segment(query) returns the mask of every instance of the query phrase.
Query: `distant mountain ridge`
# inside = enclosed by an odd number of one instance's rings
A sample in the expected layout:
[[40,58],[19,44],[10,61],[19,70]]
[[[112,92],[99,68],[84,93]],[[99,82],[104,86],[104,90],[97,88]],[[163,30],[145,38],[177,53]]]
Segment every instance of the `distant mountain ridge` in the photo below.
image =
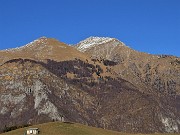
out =
[[19,48],[0,51],[0,120],[4,123],[0,123],[1,131],[6,126],[41,123],[56,120],[65,120],[118,131],[136,133],[147,133],[164,132],[169,133],[180,132],[180,58],[173,56],[159,55],[152,55],[136,51],[128,47],[122,42],[114,38],[104,37],[90,37],[80,42],[74,46],[70,46],[55,39],[51,38],[42,37],[26,45]]

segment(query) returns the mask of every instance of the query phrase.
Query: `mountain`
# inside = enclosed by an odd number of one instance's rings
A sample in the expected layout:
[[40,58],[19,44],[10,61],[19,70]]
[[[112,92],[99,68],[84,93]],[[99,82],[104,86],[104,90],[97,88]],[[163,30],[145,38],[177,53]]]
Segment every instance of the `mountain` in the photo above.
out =
[[174,56],[160,55],[154,55],[138,52],[128,47],[123,43],[116,39],[112,38],[92,37],[88,38],[74,46],[70,46],[51,38],[42,37],[20,48],[5,50],[0,51],[0,116],[0,127],[2,131],[5,126],[21,125],[28,124],[34,124],[52,121],[69,121],[76,122],[106,129],[132,133],[179,132],[180,128],[180,77],[179,78],[180,59]]
[[43,61],[48,59],[52,59],[57,61],[70,60],[75,58],[86,59],[87,59],[85,55],[82,53],[81,53],[74,48],[65,44],[65,43],[60,42],[55,39],[51,38],[42,37],[38,39],[31,42],[24,46],[16,48],[11,49],[3,50],[0,51],[1,56],[0,57],[0,64],[1,64],[9,60],[14,59],[22,58],[27,59],[31,59],[39,61]]
[[180,77],[179,79],[180,71],[180,58],[174,56],[168,55],[152,55],[140,52],[133,50],[125,45],[125,44],[113,38],[108,38],[90,37],[81,42],[76,45],[76,47],[78,50],[87,54],[93,59],[108,60],[116,62],[116,65],[111,67],[115,73],[119,75],[122,78],[129,81],[135,85],[137,87],[143,91],[146,89],[160,92],[173,95],[174,94],[180,94]]

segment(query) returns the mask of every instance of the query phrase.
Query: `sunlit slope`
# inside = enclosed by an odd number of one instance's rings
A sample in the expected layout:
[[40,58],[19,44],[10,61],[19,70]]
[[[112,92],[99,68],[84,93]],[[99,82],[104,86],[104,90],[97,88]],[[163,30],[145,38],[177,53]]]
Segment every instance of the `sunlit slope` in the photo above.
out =
[[[144,135],[142,134],[132,134],[124,133],[113,131],[108,130],[99,128],[92,127],[80,124],[75,123],[71,123],[53,122],[49,122],[51,123],[47,123],[33,126],[30,127],[34,127],[39,128],[40,134],[41,135]],[[0,134],[2,135],[23,135],[27,128],[28,127],[24,128],[23,128],[12,131],[5,133]],[[167,133],[164,135],[180,135],[178,134],[167,134]],[[155,135],[162,135],[164,134],[157,133]],[[145,134],[148,135],[152,135],[154,134]]]
[[42,37],[29,43],[27,45],[16,48],[5,50],[0,50],[0,64],[2,64],[7,61],[13,59],[23,58],[24,59],[31,59],[35,60],[42,61],[49,59],[57,61],[70,60],[75,59],[75,58],[83,60],[88,59],[85,55],[77,50],[73,47],[69,46],[64,43],[58,41],[58,40],[51,38]]
[[[40,132],[40,135],[118,135],[123,134],[118,132],[106,130],[83,125],[81,124],[66,123],[56,122],[51,122],[49,123],[48,123],[32,126],[33,127],[39,128]],[[27,128],[22,128],[9,132],[1,134],[3,135],[23,135]]]

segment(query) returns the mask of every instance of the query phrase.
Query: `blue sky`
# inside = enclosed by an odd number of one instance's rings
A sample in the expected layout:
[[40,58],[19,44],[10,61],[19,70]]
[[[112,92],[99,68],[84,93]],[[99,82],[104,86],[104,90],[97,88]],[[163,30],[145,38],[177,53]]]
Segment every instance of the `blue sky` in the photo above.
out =
[[74,44],[90,36],[95,36],[114,37],[120,40],[132,48],[136,50],[153,54],[170,54],[180,56],[180,0],[0,0],[0,49],[11,48],[24,45],[29,42],[42,36],[52,37],[69,44]]

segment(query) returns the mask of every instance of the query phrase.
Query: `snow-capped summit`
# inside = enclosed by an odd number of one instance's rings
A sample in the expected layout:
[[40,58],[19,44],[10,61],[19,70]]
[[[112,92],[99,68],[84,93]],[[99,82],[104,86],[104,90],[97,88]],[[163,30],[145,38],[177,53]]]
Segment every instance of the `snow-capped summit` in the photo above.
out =
[[82,51],[83,52],[87,50],[89,48],[94,47],[94,46],[103,44],[113,41],[117,41],[122,44],[123,44],[123,43],[114,38],[106,37],[90,37],[86,39],[82,41],[81,41],[76,45],[78,50]]
[[31,49],[35,49],[33,48],[36,47],[40,45],[44,45],[42,46],[46,45],[46,40],[47,42],[48,38],[44,36],[42,37],[41,37],[23,46],[18,47],[14,48],[7,49],[5,50],[1,50],[4,51],[20,51],[27,48]]

